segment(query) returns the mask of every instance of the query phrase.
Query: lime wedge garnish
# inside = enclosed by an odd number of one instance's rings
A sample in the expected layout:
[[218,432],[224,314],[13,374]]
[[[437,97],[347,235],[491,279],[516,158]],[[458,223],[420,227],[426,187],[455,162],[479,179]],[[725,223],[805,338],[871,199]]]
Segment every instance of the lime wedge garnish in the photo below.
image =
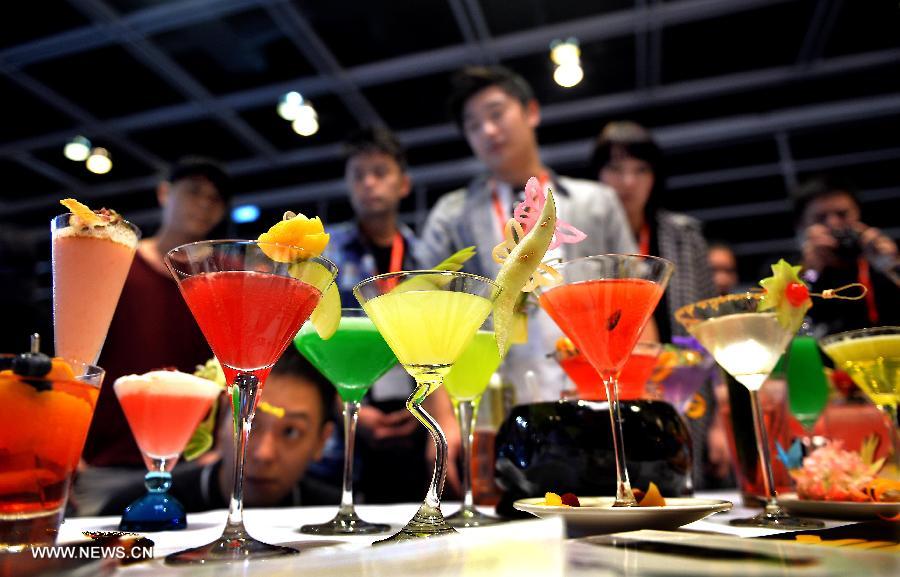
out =
[[310,320],[320,338],[327,340],[331,338],[338,329],[341,317],[341,305],[340,294],[336,284],[332,283],[322,297],[310,316]]

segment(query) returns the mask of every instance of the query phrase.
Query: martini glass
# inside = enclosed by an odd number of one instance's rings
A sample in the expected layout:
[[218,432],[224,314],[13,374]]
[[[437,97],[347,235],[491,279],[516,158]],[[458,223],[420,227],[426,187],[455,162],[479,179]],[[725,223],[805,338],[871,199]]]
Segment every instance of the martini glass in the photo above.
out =
[[342,497],[339,510],[335,517],[326,523],[301,526],[300,532],[311,534],[332,535],[381,533],[389,530],[389,525],[372,523],[361,520],[355,511],[353,493],[353,468],[355,438],[360,402],[375,382],[397,363],[397,359],[375,326],[362,309],[343,308],[339,328],[328,341],[320,338],[311,323],[304,324],[294,341],[297,348],[335,387],[344,405],[344,430],[345,447]]
[[751,518],[731,520],[731,525],[785,529],[806,529],[822,527],[823,523],[790,516],[778,505],[769,449],[769,443],[759,400],[759,390],[784,352],[794,333],[779,323],[774,312],[759,312],[758,308],[763,292],[754,292],[721,296],[685,306],[676,311],[676,320],[709,351],[720,366],[749,391],[754,424],[757,450],[763,472],[763,483],[766,493],[766,502],[763,512]]
[[884,414],[890,423],[892,460],[895,469],[894,473],[900,475],[900,441],[898,437],[897,406],[900,399],[900,326],[887,326],[850,331],[828,336],[820,341],[827,355],[841,368],[846,371],[860,388]]
[[827,405],[829,393],[829,388],[817,342],[814,337],[805,335],[797,335],[790,343],[786,358],[786,370],[789,406],[792,413],[807,431],[812,431],[815,424]]
[[615,506],[622,507],[637,505],[626,468],[618,390],[619,375],[660,299],[674,268],[668,260],[650,256],[608,254],[575,259],[553,266],[563,276],[563,283],[548,289],[540,289],[539,300],[544,309],[587,359],[603,380],[611,407],[610,416],[616,460],[617,485]]
[[463,501],[459,510],[445,519],[452,527],[470,527],[483,526],[498,523],[500,519],[480,512],[474,505],[472,486],[472,452],[473,434],[480,401],[491,379],[501,362],[494,332],[490,330],[479,330],[445,378],[444,383],[460,426],[462,445],[462,457],[463,461],[462,474]]
[[[659,343],[647,342],[638,342],[622,368],[618,382],[619,399],[638,399],[645,395],[647,382],[652,374],[662,347]],[[571,345],[562,350],[557,350],[554,355],[561,368],[575,384],[580,399],[605,401],[607,399],[602,378],[580,351]],[[568,343],[572,342],[566,337],[562,337]]]
[[447,443],[443,432],[436,421],[421,406],[426,397],[439,388],[455,363],[465,350],[491,311],[492,304],[501,291],[499,285],[486,278],[465,273],[444,271],[402,271],[369,278],[354,286],[354,294],[409,374],[415,379],[417,386],[405,404],[412,415],[430,431],[436,447],[436,456],[434,473],[423,503],[413,518],[396,534],[380,543],[431,537],[454,532],[453,528],[447,524],[440,509],[440,499],[446,475],[447,457]]
[[171,471],[191,436],[220,393],[219,385],[206,379],[171,371],[154,371],[145,375],[129,375],[116,380],[114,390],[149,471],[145,477],[146,494],[126,508],[118,529],[125,531],[161,531],[185,529],[187,525],[184,507],[168,493],[172,483]]
[[227,522],[222,537],[207,545],[170,555],[165,562],[179,564],[221,561],[238,561],[297,553],[294,549],[265,544],[250,536],[243,524],[243,467],[251,424],[260,393],[271,368],[315,307],[337,272],[336,266],[325,258],[316,257],[291,264],[279,261],[304,256],[303,249],[255,241],[224,240],[192,243],[172,249],[165,257],[166,264],[178,283],[181,293],[211,348],[221,364],[229,385],[228,390],[233,410],[235,463],[233,486]]

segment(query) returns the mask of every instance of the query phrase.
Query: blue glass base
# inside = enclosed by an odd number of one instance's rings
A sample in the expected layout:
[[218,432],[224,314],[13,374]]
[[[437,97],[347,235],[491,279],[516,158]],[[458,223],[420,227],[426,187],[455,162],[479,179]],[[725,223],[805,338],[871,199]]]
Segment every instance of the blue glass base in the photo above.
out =
[[127,507],[120,521],[119,529],[123,531],[132,531],[149,532],[178,530],[185,529],[187,525],[185,512],[183,506],[173,497],[165,492],[152,492],[147,494]]

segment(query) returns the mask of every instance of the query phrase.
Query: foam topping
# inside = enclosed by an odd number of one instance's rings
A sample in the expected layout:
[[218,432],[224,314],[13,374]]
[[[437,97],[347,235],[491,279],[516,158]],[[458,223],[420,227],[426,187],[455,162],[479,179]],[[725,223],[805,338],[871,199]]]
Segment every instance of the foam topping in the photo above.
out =
[[216,397],[222,391],[217,384],[212,381],[179,371],[171,371],[160,370],[149,372],[142,375],[126,375],[115,380],[114,389],[117,395],[145,394],[175,396],[186,396],[210,398]]

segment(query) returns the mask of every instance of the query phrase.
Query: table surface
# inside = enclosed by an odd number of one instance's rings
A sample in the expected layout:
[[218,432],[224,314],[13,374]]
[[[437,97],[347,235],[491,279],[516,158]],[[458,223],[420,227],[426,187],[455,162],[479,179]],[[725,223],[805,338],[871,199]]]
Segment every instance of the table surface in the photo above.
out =
[[[732,492],[705,492],[696,496],[728,500],[736,504],[734,509],[685,526],[675,532],[643,531],[617,535],[617,547],[610,547],[609,538],[566,539],[562,519],[516,521],[483,528],[462,529],[459,535],[385,547],[370,547],[371,543],[387,535],[336,537],[304,535],[296,530],[303,524],[324,522],[333,516],[337,507],[304,507],[284,509],[252,509],[245,511],[245,523],[252,536],[267,542],[295,546],[302,554],[273,560],[185,568],[163,565],[162,558],[173,552],[208,543],[220,535],[228,512],[221,510],[189,515],[187,530],[145,534],[154,542],[153,561],[108,570],[117,574],[202,575],[335,575],[397,576],[402,575],[492,575],[542,575],[721,575],[726,566],[728,575],[852,575],[900,576],[900,554],[805,545],[785,540],[753,539],[786,531],[731,527],[729,519],[750,516],[759,511],[738,506],[739,496]],[[397,530],[416,512],[417,504],[392,505],[361,505],[356,508],[362,519],[389,524]],[[83,530],[117,530],[118,517],[74,517],[62,523],[58,544],[84,540]],[[695,555],[676,550],[646,552],[646,543],[682,544],[728,551],[730,560],[715,554],[699,560]],[[848,521],[826,521],[826,529],[854,524]],[[441,509],[451,514],[459,505],[446,502]],[[790,559],[797,556],[804,562],[792,566]]]

